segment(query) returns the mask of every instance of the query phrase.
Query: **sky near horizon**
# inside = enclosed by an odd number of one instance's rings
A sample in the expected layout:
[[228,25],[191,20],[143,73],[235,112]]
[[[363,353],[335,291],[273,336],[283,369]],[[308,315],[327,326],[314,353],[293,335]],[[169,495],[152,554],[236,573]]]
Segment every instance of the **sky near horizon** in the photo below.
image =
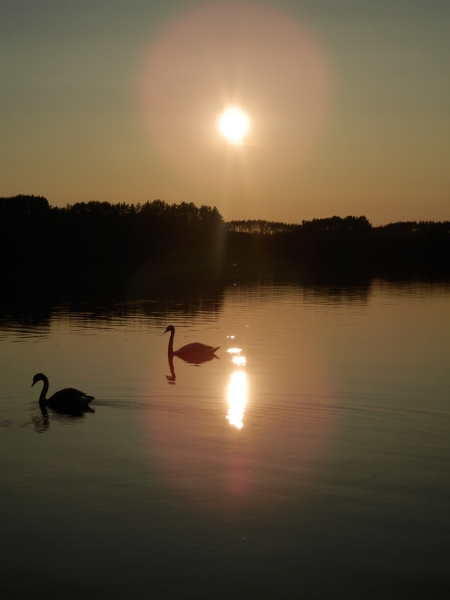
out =
[[[446,0],[397,0],[370,2],[359,0],[286,0],[244,3],[171,0],[0,0],[1,95],[0,196],[23,194],[44,195],[53,206],[92,200],[135,203],[160,198],[170,203],[191,202],[216,206],[226,219],[262,219],[291,222],[318,217],[364,215],[375,225],[400,220],[450,220],[450,3]],[[239,106],[249,116],[250,128],[242,144],[230,144],[218,131],[218,117],[229,106]]]

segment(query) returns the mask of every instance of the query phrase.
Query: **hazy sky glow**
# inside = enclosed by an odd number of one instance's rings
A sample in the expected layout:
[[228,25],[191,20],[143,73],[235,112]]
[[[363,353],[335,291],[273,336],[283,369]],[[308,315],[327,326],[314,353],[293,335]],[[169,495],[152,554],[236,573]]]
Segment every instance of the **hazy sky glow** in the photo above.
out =
[[[160,198],[172,203],[186,201],[217,206],[226,219],[260,218],[293,222],[332,215],[364,214],[375,224],[398,220],[450,220],[450,40],[450,4],[439,0],[393,0],[388,3],[368,3],[357,0],[315,0],[248,3],[123,0],[110,1],[0,0],[1,94],[1,165],[0,196],[22,193],[45,195],[53,205],[92,200],[139,202]],[[240,106],[252,123],[243,144],[229,144],[217,127],[219,116],[229,106]]]

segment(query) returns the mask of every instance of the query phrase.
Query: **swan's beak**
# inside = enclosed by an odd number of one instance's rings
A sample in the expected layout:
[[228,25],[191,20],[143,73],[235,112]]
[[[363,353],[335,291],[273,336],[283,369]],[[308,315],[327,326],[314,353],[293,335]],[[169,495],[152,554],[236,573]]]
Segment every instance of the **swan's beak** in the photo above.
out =
[[36,382],[33,381],[32,385],[30,386],[33,387],[34,386]]

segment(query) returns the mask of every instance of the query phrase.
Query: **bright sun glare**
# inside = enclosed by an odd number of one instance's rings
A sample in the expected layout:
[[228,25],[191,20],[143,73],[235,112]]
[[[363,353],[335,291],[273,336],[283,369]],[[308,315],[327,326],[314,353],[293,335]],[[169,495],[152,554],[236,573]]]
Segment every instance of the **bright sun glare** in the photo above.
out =
[[249,120],[245,114],[240,110],[236,108],[228,108],[221,116],[219,120],[219,128],[222,134],[233,143],[239,143],[243,138],[249,128]]

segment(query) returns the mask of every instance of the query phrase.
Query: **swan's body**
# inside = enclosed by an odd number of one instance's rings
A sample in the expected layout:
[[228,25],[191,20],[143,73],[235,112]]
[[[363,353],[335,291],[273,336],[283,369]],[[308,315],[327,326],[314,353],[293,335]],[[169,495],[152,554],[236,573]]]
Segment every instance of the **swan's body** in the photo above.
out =
[[165,333],[169,331],[171,332],[168,348],[169,357],[176,356],[188,362],[192,362],[196,363],[201,362],[205,362],[214,358],[216,352],[220,347],[214,347],[196,342],[188,344],[175,351],[173,349],[173,343],[175,331],[175,326],[168,326],[165,331]]
[[34,376],[33,380],[32,387],[39,381],[43,381],[44,383],[39,399],[39,403],[42,405],[47,405],[52,408],[79,407],[87,406],[95,397],[87,395],[85,393],[73,388],[66,388],[57,392],[47,399],[47,394],[49,387],[49,382],[47,377],[41,373],[39,373]]

